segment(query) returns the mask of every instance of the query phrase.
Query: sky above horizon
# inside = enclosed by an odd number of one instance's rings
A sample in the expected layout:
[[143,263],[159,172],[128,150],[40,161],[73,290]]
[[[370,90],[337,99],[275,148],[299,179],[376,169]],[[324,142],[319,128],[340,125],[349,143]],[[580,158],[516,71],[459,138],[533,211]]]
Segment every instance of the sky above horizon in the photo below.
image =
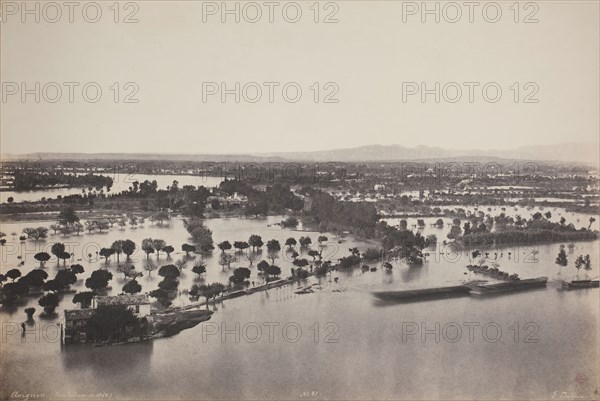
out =
[[[2,1],[0,29],[0,71],[2,86],[0,109],[0,144],[2,153],[61,152],[110,153],[253,153],[327,150],[374,144],[426,145],[452,149],[501,149],[568,142],[599,142],[600,3],[586,1],[521,3],[518,9],[510,8],[513,2],[500,2],[501,16],[494,7],[469,9],[459,4],[461,17],[444,3],[438,3],[440,22],[434,22],[435,14],[422,14],[421,2],[369,1],[325,2],[276,2],[273,10],[259,3],[227,2],[231,10],[239,6],[239,22],[234,22],[235,15],[223,13],[221,2],[151,1],[120,2],[117,14],[112,1],[99,1],[101,17],[92,6],[83,11],[84,1],[73,12],[74,23],[69,22],[68,8],[61,7],[62,17],[39,1],[40,23],[22,10],[19,2]],[[227,91],[223,100],[222,82]],[[138,22],[123,23],[128,18]]]

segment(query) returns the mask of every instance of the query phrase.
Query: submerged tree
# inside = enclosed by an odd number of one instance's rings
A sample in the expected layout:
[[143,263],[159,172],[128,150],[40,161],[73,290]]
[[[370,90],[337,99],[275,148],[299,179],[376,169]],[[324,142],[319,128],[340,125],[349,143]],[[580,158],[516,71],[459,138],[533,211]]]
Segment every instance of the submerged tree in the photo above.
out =
[[58,294],[54,293],[55,292],[51,292],[44,295],[38,300],[38,304],[43,307],[44,311],[47,315],[54,315],[55,309],[59,303],[59,299]]
[[206,264],[202,262],[199,262],[193,266],[192,271],[193,272],[199,276],[204,273],[206,272]]
[[81,308],[89,308],[91,304],[93,298],[95,294],[91,291],[82,291],[84,292],[79,292],[73,297],[72,302],[75,304],[79,303],[81,304]]
[[248,242],[250,246],[252,246],[254,252],[255,250],[256,252],[257,248],[261,248],[264,244],[262,240],[261,236],[257,235],[251,235],[249,238]]
[[141,292],[142,288],[140,284],[138,283],[136,279],[132,279],[132,280],[125,284],[122,290],[126,293],[133,294]]
[[89,288],[94,291],[108,287],[108,282],[113,278],[112,274],[108,271],[103,269],[98,269],[100,270],[93,271],[91,275],[85,282],[85,286]]
[[555,263],[559,266],[559,270],[558,274],[560,274],[561,268],[566,267],[568,263],[567,256],[567,255],[564,249],[561,249],[555,261]]
[[24,310],[27,315],[27,318],[30,322],[33,318],[33,316],[36,310],[35,308],[31,307],[29,307]]
[[40,267],[43,267],[45,262],[47,262],[51,257],[48,253],[44,252],[39,252],[38,254],[37,252],[34,256],[35,259],[40,262]]
[[131,255],[135,252],[136,246],[136,244],[131,240],[127,239],[123,241],[121,245],[123,253],[126,255],[126,259],[129,260]]
[[116,242],[115,240],[111,246],[111,248],[117,256],[117,263],[121,262],[120,261],[120,254],[123,253],[123,247],[124,241],[120,240],[117,240]]
[[189,257],[190,252],[194,252],[196,251],[196,247],[195,246],[184,243],[181,248],[183,252],[185,252],[187,257]]
[[146,254],[148,260],[150,253],[155,253],[154,244],[154,240],[151,238],[145,238],[147,239],[143,239],[141,244],[141,248]]

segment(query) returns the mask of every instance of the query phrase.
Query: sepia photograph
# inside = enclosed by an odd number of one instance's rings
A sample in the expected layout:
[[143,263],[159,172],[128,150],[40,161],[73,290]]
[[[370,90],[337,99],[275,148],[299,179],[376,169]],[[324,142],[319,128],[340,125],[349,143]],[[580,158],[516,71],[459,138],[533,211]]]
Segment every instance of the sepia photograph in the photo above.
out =
[[600,0],[405,1],[401,0],[0,0],[0,401],[385,400],[453,401],[600,400]]

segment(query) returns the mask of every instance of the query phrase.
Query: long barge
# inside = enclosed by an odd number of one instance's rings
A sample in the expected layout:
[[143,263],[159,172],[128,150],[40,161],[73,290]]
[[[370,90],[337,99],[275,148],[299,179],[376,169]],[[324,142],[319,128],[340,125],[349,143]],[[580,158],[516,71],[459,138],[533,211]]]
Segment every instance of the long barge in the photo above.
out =
[[472,294],[477,295],[493,294],[532,289],[546,287],[548,277],[538,277],[538,278],[519,280],[489,284],[481,281],[475,281],[467,283],[463,285],[418,289],[395,291],[381,291],[373,292],[374,296],[383,301],[409,301],[431,299],[452,297]]
[[378,298],[385,301],[407,301],[428,298],[433,298],[455,296],[468,295],[471,290],[470,286],[462,285],[455,286],[442,287],[419,289],[396,291],[383,291],[373,292],[373,295]]
[[565,289],[578,289],[595,288],[599,288],[600,286],[600,281],[598,280],[573,280],[569,282],[562,282],[562,288]]
[[470,286],[472,294],[480,295],[501,293],[514,291],[518,291],[539,288],[546,287],[548,279],[547,277],[538,277],[536,278],[519,280],[490,284],[478,284]]

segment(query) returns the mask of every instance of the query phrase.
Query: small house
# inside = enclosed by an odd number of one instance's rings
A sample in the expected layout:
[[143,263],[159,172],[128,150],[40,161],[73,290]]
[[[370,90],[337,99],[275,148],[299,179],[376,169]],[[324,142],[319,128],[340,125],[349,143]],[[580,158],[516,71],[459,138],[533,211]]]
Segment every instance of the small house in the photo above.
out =
[[86,328],[90,319],[98,308],[108,308],[118,306],[126,306],[139,319],[143,319],[151,314],[150,302],[146,295],[132,295],[125,294],[113,296],[93,296],[90,308],[86,308],[69,310],[64,310],[64,340],[65,344],[77,342],[83,343],[87,341],[87,335]]

